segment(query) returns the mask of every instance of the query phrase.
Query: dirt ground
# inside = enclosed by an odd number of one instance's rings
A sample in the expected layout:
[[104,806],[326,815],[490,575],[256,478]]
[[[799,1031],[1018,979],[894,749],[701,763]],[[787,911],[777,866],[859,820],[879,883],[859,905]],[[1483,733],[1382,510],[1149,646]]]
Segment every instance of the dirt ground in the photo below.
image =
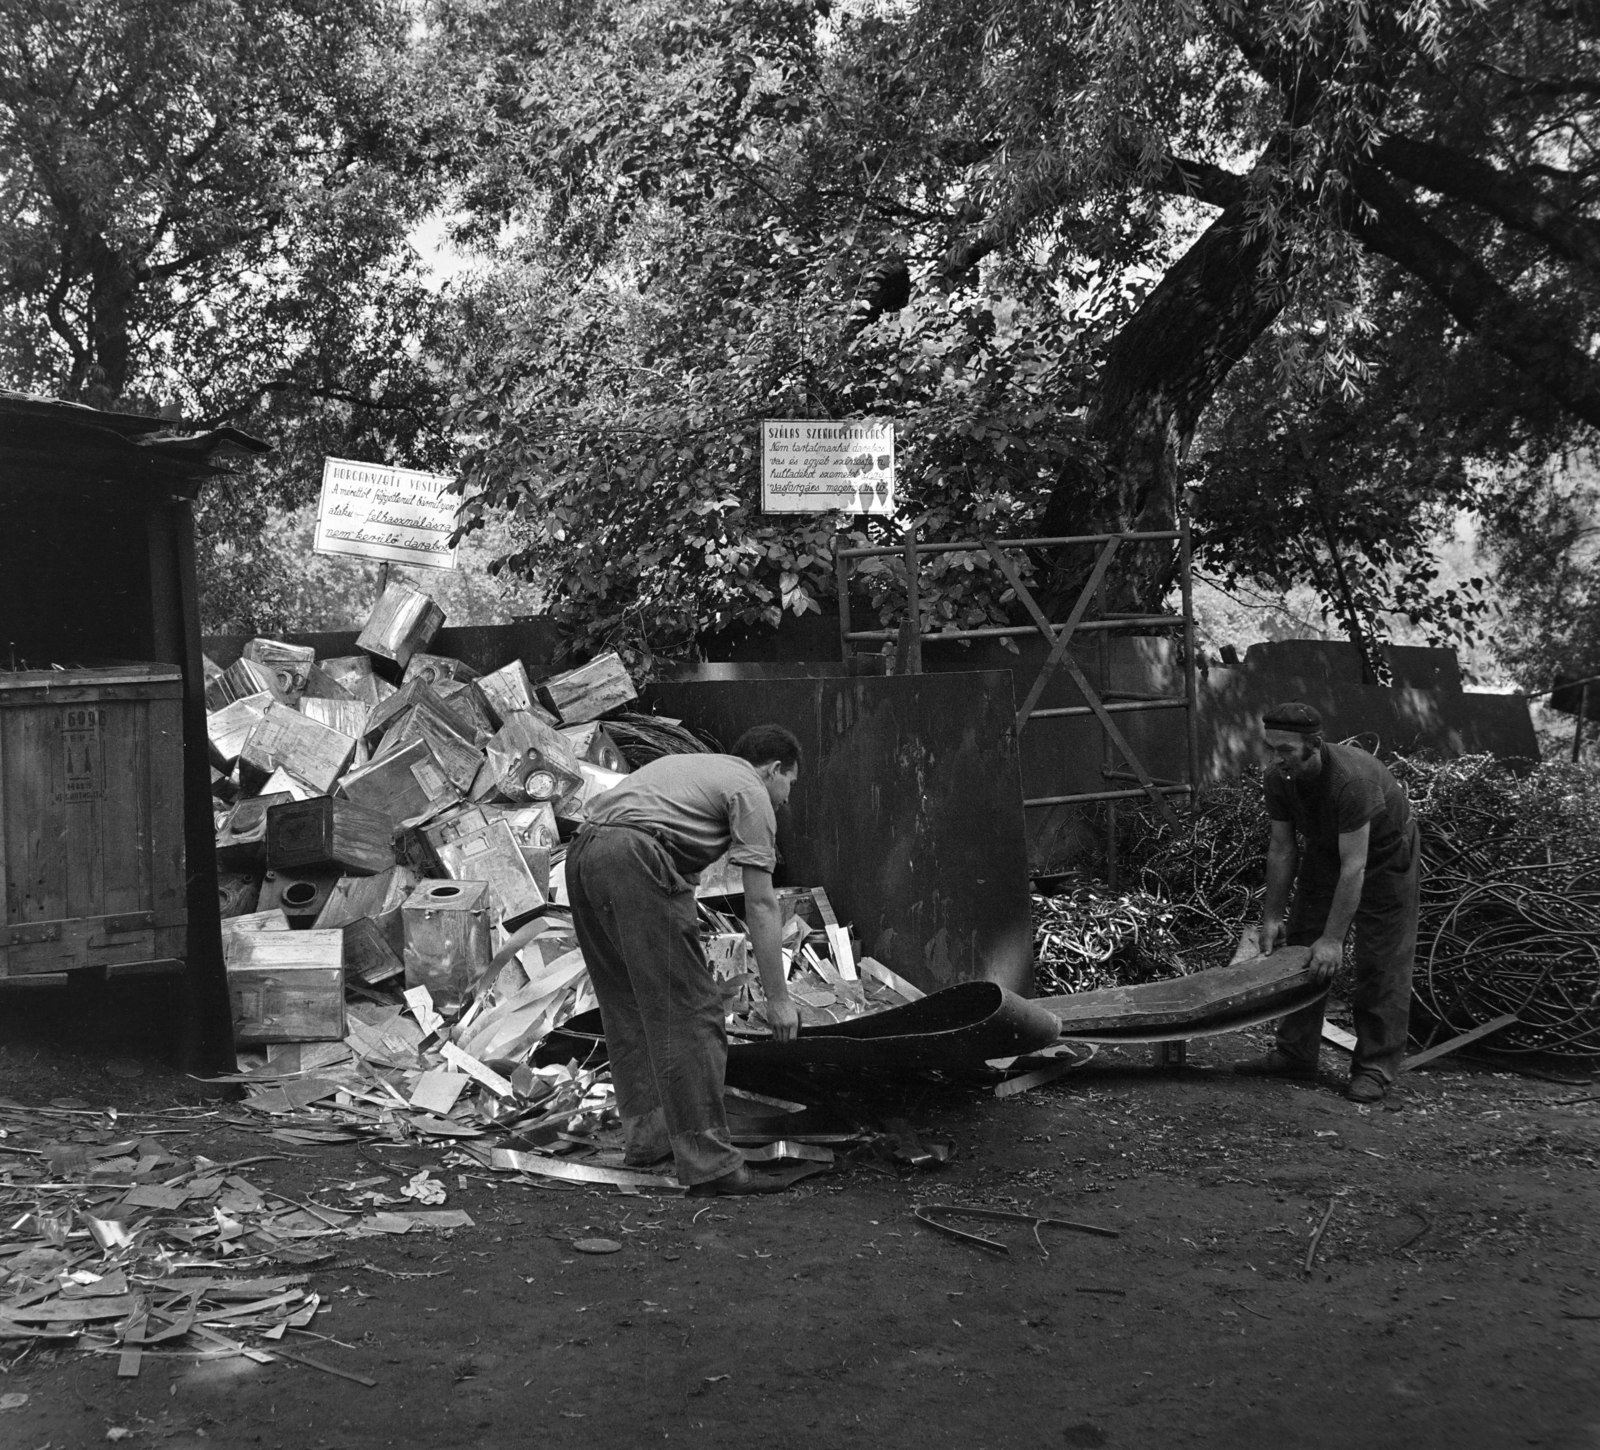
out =
[[[777,1198],[707,1201],[509,1182],[481,1172],[448,1172],[449,1206],[468,1209],[476,1228],[361,1241],[311,1284],[332,1305],[297,1348],[379,1381],[373,1389],[288,1363],[147,1357],[138,1379],[118,1380],[113,1357],[0,1348],[0,1395],[27,1394],[22,1407],[0,1412],[0,1448],[65,1450],[116,1441],[162,1447],[634,1447],[668,1442],[710,1446],[1023,1447],[1555,1447],[1600,1450],[1600,1108],[1595,1089],[1442,1064],[1412,1076],[1385,1106],[1363,1110],[1338,1095],[1343,1056],[1329,1047],[1316,1085],[1238,1079],[1225,1069],[1265,1041],[1250,1033],[1193,1044],[1187,1069],[1158,1069],[1145,1048],[1106,1053],[1062,1081],[1001,1101],[983,1081],[814,1074],[786,1086],[909,1120],[923,1133],[955,1140],[953,1161],[923,1174],[864,1157]],[[0,1095],[37,1105],[68,1095],[119,1109],[121,1128],[163,1126],[144,1112],[218,1097],[148,1056],[10,1031],[0,1043]],[[249,1171],[260,1186],[338,1202],[336,1184],[438,1164],[435,1150],[340,1145],[294,1149]],[[1116,1240],[1054,1230],[1002,1230],[1007,1256],[952,1241],[916,1222],[913,1206],[938,1202],[1020,1209],[1114,1227]],[[172,1145],[224,1161],[286,1147],[203,1119]],[[586,1257],[571,1243],[596,1234],[621,1241],[620,1253]],[[1336,1205],[1309,1276],[1300,1266],[1331,1200]]]

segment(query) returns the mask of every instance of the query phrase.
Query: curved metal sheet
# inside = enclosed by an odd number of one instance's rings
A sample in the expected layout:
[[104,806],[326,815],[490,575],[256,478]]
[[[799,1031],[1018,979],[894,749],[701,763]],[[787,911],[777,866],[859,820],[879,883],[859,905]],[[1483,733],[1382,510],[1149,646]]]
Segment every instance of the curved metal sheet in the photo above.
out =
[[[991,1058],[1020,1055],[1050,1046],[1060,1037],[1060,1022],[1052,1012],[991,982],[966,982],[930,994],[915,1003],[843,1022],[801,1028],[795,1041],[748,1040],[730,1042],[729,1063],[782,1065],[816,1063],[856,1066],[920,1068],[981,1067]],[[603,1037],[597,1011],[578,1015],[548,1037],[539,1054],[551,1061],[588,1053]]]
[[1301,990],[1269,1005],[1213,1022],[1176,1028],[1129,1029],[1122,1032],[1103,1031],[1089,1032],[1063,1031],[1063,1040],[1101,1045],[1142,1044],[1191,1040],[1230,1033],[1278,1019],[1310,1005],[1325,996],[1328,989],[1320,986]]

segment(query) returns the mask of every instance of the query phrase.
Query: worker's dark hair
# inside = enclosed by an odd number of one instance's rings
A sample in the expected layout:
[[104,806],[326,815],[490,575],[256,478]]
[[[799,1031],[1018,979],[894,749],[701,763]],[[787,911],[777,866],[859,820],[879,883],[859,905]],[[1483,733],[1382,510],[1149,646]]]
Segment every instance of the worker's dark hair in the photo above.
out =
[[774,760],[787,770],[798,767],[801,759],[801,746],[797,737],[786,728],[776,724],[769,723],[755,726],[745,731],[734,744],[731,753],[758,767]]
[[1264,728],[1297,733],[1306,736],[1320,737],[1322,732],[1322,722],[1319,711],[1302,701],[1291,701],[1275,705],[1263,713],[1262,722]]

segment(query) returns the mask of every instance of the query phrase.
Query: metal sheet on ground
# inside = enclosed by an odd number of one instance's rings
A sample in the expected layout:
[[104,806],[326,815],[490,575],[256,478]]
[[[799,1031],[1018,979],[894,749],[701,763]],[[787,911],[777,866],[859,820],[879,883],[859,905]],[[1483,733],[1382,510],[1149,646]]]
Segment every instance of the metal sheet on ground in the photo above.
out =
[[1277,1004],[1318,984],[1309,966],[1309,947],[1284,947],[1267,957],[1172,979],[1039,999],[1039,1004],[1057,1014],[1065,1034],[1076,1038],[1102,1031],[1145,1030],[1156,1031],[1215,1022],[1273,1005],[1280,1016],[1284,1009]]
[[[950,987],[906,1006],[837,1023],[801,1028],[796,1040],[781,1043],[770,1040],[732,1041],[729,1050],[729,1067],[818,1063],[897,1068],[980,1067],[993,1058],[1034,1052],[1051,1045],[1061,1036],[1055,1014],[990,982],[969,982]],[[575,1017],[551,1035],[541,1051],[554,1061],[585,1052],[603,1041],[598,1010]]]

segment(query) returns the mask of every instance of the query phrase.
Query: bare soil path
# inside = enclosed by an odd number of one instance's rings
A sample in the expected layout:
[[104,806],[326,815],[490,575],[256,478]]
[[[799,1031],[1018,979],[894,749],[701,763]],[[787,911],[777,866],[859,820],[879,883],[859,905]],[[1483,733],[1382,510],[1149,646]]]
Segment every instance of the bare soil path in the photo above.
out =
[[[957,1142],[954,1161],[923,1175],[865,1158],[776,1199],[695,1200],[508,1182],[482,1172],[446,1172],[450,1206],[469,1210],[476,1228],[362,1241],[312,1283],[332,1306],[294,1348],[378,1381],[373,1389],[296,1365],[148,1357],[138,1379],[118,1380],[113,1358],[0,1346],[0,1395],[27,1395],[20,1408],[0,1410],[0,1448],[70,1450],[117,1441],[148,1447],[419,1447],[850,1446],[1016,1450],[1050,1447],[1549,1447],[1600,1450],[1600,1102],[1562,1102],[1600,1091],[1442,1065],[1411,1077],[1389,1104],[1365,1111],[1339,1097],[1333,1050],[1317,1085],[1240,1080],[1224,1068],[1262,1043],[1250,1034],[1196,1045],[1187,1070],[1155,1070],[1140,1051],[1107,1054],[1063,1081],[1005,1101],[973,1082],[815,1079]],[[32,1104],[74,1094],[138,1127],[155,1108],[217,1094],[144,1059],[139,1073],[100,1052],[16,1039],[0,1044],[0,1095]],[[289,1194],[439,1163],[435,1151],[335,1145],[253,1167],[251,1180]],[[1117,1240],[1047,1230],[1001,1229],[1007,1256],[949,1241],[911,1217],[919,1202],[955,1202],[1055,1214],[1119,1229]],[[182,1147],[221,1160],[269,1151],[257,1135],[199,1122]],[[615,1238],[622,1251],[596,1258],[573,1250],[576,1239]],[[1302,1273],[1310,1235],[1335,1203],[1311,1274]]]

